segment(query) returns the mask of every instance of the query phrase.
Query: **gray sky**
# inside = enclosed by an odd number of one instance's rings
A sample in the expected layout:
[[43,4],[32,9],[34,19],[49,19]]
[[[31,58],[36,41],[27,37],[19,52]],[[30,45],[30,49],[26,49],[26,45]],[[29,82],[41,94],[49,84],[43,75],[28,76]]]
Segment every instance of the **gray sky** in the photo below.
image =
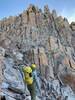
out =
[[5,18],[3,17],[7,17],[13,15],[13,16],[18,14],[22,12],[23,10],[27,8],[29,4],[34,4],[40,8],[42,8],[43,10],[44,5],[48,4],[49,7],[52,11],[52,9],[56,9],[56,10],[59,16],[60,15],[61,15],[68,18],[69,22],[74,21],[75,21],[75,0],[0,0],[0,19]]

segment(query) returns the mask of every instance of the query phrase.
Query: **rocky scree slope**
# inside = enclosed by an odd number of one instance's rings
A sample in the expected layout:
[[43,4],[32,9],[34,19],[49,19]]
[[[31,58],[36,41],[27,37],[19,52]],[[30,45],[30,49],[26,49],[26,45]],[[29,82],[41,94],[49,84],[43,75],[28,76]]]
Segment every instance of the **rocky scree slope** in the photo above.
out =
[[[43,100],[65,100],[66,97],[70,100],[68,94],[64,95],[64,92],[61,92],[67,90],[72,96],[73,92],[75,93],[75,48],[75,24],[73,21],[70,25],[67,19],[62,17],[63,16],[58,16],[55,10],[51,11],[49,9],[47,5],[45,6],[44,7],[44,12],[42,12],[42,10],[37,7],[33,6],[35,5],[30,5],[25,11],[17,16],[13,17],[11,16],[8,18],[4,18],[4,19],[0,21],[0,84],[4,84],[5,87],[5,83],[9,84],[10,82],[10,86],[13,87],[12,89],[16,88],[22,90],[24,89],[24,85],[20,71],[17,68],[17,66],[24,65],[31,65],[29,64],[34,63],[37,65],[37,69],[38,69],[43,80],[43,86],[44,90],[41,91],[43,91],[43,95],[45,95]],[[11,95],[12,94],[13,96],[13,93],[7,92],[9,91],[3,90],[5,91]],[[2,93],[3,89],[0,89],[1,93]],[[50,88],[53,87],[53,89]],[[47,96],[48,98],[45,97]]]

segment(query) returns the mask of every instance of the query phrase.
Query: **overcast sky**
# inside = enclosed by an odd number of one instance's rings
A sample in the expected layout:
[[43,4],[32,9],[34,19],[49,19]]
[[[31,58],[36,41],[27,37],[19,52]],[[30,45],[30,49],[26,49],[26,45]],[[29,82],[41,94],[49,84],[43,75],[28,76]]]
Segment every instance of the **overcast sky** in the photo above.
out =
[[56,10],[58,14],[68,18],[69,22],[74,21],[75,21],[75,0],[0,0],[0,19],[1,19],[5,17],[7,17],[13,15],[13,16],[16,15],[20,14],[23,10],[27,8],[29,4],[34,4],[40,8],[42,8],[43,10],[44,5],[48,4],[49,7],[52,11],[52,9],[56,9]]

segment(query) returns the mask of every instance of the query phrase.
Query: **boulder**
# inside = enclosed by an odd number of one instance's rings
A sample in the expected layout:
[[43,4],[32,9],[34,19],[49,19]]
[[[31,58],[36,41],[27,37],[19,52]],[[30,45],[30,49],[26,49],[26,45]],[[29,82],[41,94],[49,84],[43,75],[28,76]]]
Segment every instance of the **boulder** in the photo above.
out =
[[70,26],[73,32],[74,30],[75,32],[75,22],[72,22]]
[[75,61],[72,59],[69,60],[70,66],[70,67],[74,69],[75,71]]
[[67,85],[67,86],[62,88],[61,91],[64,98],[68,100],[74,100],[75,96],[71,88]]
[[[24,85],[23,81],[22,74],[21,74],[19,69],[14,69],[15,68],[14,61],[13,59],[8,57],[8,58],[5,59],[4,63],[6,68],[5,68],[4,72],[4,76],[6,80],[6,81],[9,85],[9,87],[10,89],[18,92],[22,91],[23,93],[24,89]],[[14,65],[14,68],[13,67]]]
[[5,49],[1,47],[0,48],[0,56],[4,56],[5,54]]
[[23,54],[19,52],[13,51],[13,56],[15,56],[15,59],[21,61],[23,60]]

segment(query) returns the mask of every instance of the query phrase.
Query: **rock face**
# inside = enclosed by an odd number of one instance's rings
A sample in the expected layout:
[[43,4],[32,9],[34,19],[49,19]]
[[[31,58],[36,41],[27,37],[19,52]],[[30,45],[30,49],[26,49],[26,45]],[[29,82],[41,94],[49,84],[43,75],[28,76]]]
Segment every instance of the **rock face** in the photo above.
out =
[[1,46],[0,49],[0,85],[2,83],[3,79],[3,73],[2,72],[4,64],[3,63],[4,59],[5,51]]
[[[16,76],[16,72],[20,76],[19,72],[12,67],[12,64],[7,63],[10,62],[12,61],[8,59],[8,57],[12,59],[15,65],[13,65],[16,69],[16,66],[26,64],[26,65],[30,65],[31,63],[35,63],[37,66],[37,68],[41,74],[41,76],[45,78],[48,82],[52,77],[52,79],[56,79],[59,78],[59,79],[62,83],[66,83],[64,82],[65,80],[67,81],[67,85],[69,85],[73,88],[75,88],[74,83],[75,77],[74,70],[75,72],[75,24],[74,22],[70,24],[69,24],[67,19],[66,18],[62,18],[62,16],[58,16],[55,10],[54,9],[51,13],[47,5],[44,8],[44,12],[42,12],[42,10],[37,7],[33,6],[35,5],[30,5],[27,10],[26,10],[21,14],[17,16],[13,17],[11,16],[8,18],[4,18],[4,19],[0,21],[0,46],[4,48],[4,49],[1,49],[0,47],[0,84],[2,83],[3,77],[2,72],[3,60],[6,62],[5,64],[6,68],[4,72],[4,75],[7,76],[7,80],[11,81],[11,77],[16,81],[17,87],[18,87],[17,81],[18,82],[19,82],[22,87],[24,85],[20,83],[23,82],[18,78],[19,76]],[[68,80],[68,74],[73,75],[73,82],[71,79],[71,81],[73,84],[70,84],[70,79]],[[9,69],[11,73],[7,73]],[[5,57],[4,56],[4,51],[5,53]],[[11,71],[14,70],[14,73]],[[66,69],[66,74],[64,74],[65,72]],[[53,100],[57,100],[55,99],[50,99]],[[62,78],[65,77],[65,79]],[[19,79],[20,81],[20,82],[18,81]],[[13,73],[13,78],[12,76]],[[5,49],[5,51],[3,50]],[[10,65],[10,67],[8,66]],[[8,77],[9,75],[10,77]],[[17,79],[15,78],[17,77]],[[59,85],[58,87],[60,87]],[[5,58],[5,61],[4,59]],[[62,72],[64,73],[61,73]],[[58,85],[58,82],[57,83]]]
[[75,51],[75,22],[72,22],[70,26],[72,30],[72,44],[74,48]]

